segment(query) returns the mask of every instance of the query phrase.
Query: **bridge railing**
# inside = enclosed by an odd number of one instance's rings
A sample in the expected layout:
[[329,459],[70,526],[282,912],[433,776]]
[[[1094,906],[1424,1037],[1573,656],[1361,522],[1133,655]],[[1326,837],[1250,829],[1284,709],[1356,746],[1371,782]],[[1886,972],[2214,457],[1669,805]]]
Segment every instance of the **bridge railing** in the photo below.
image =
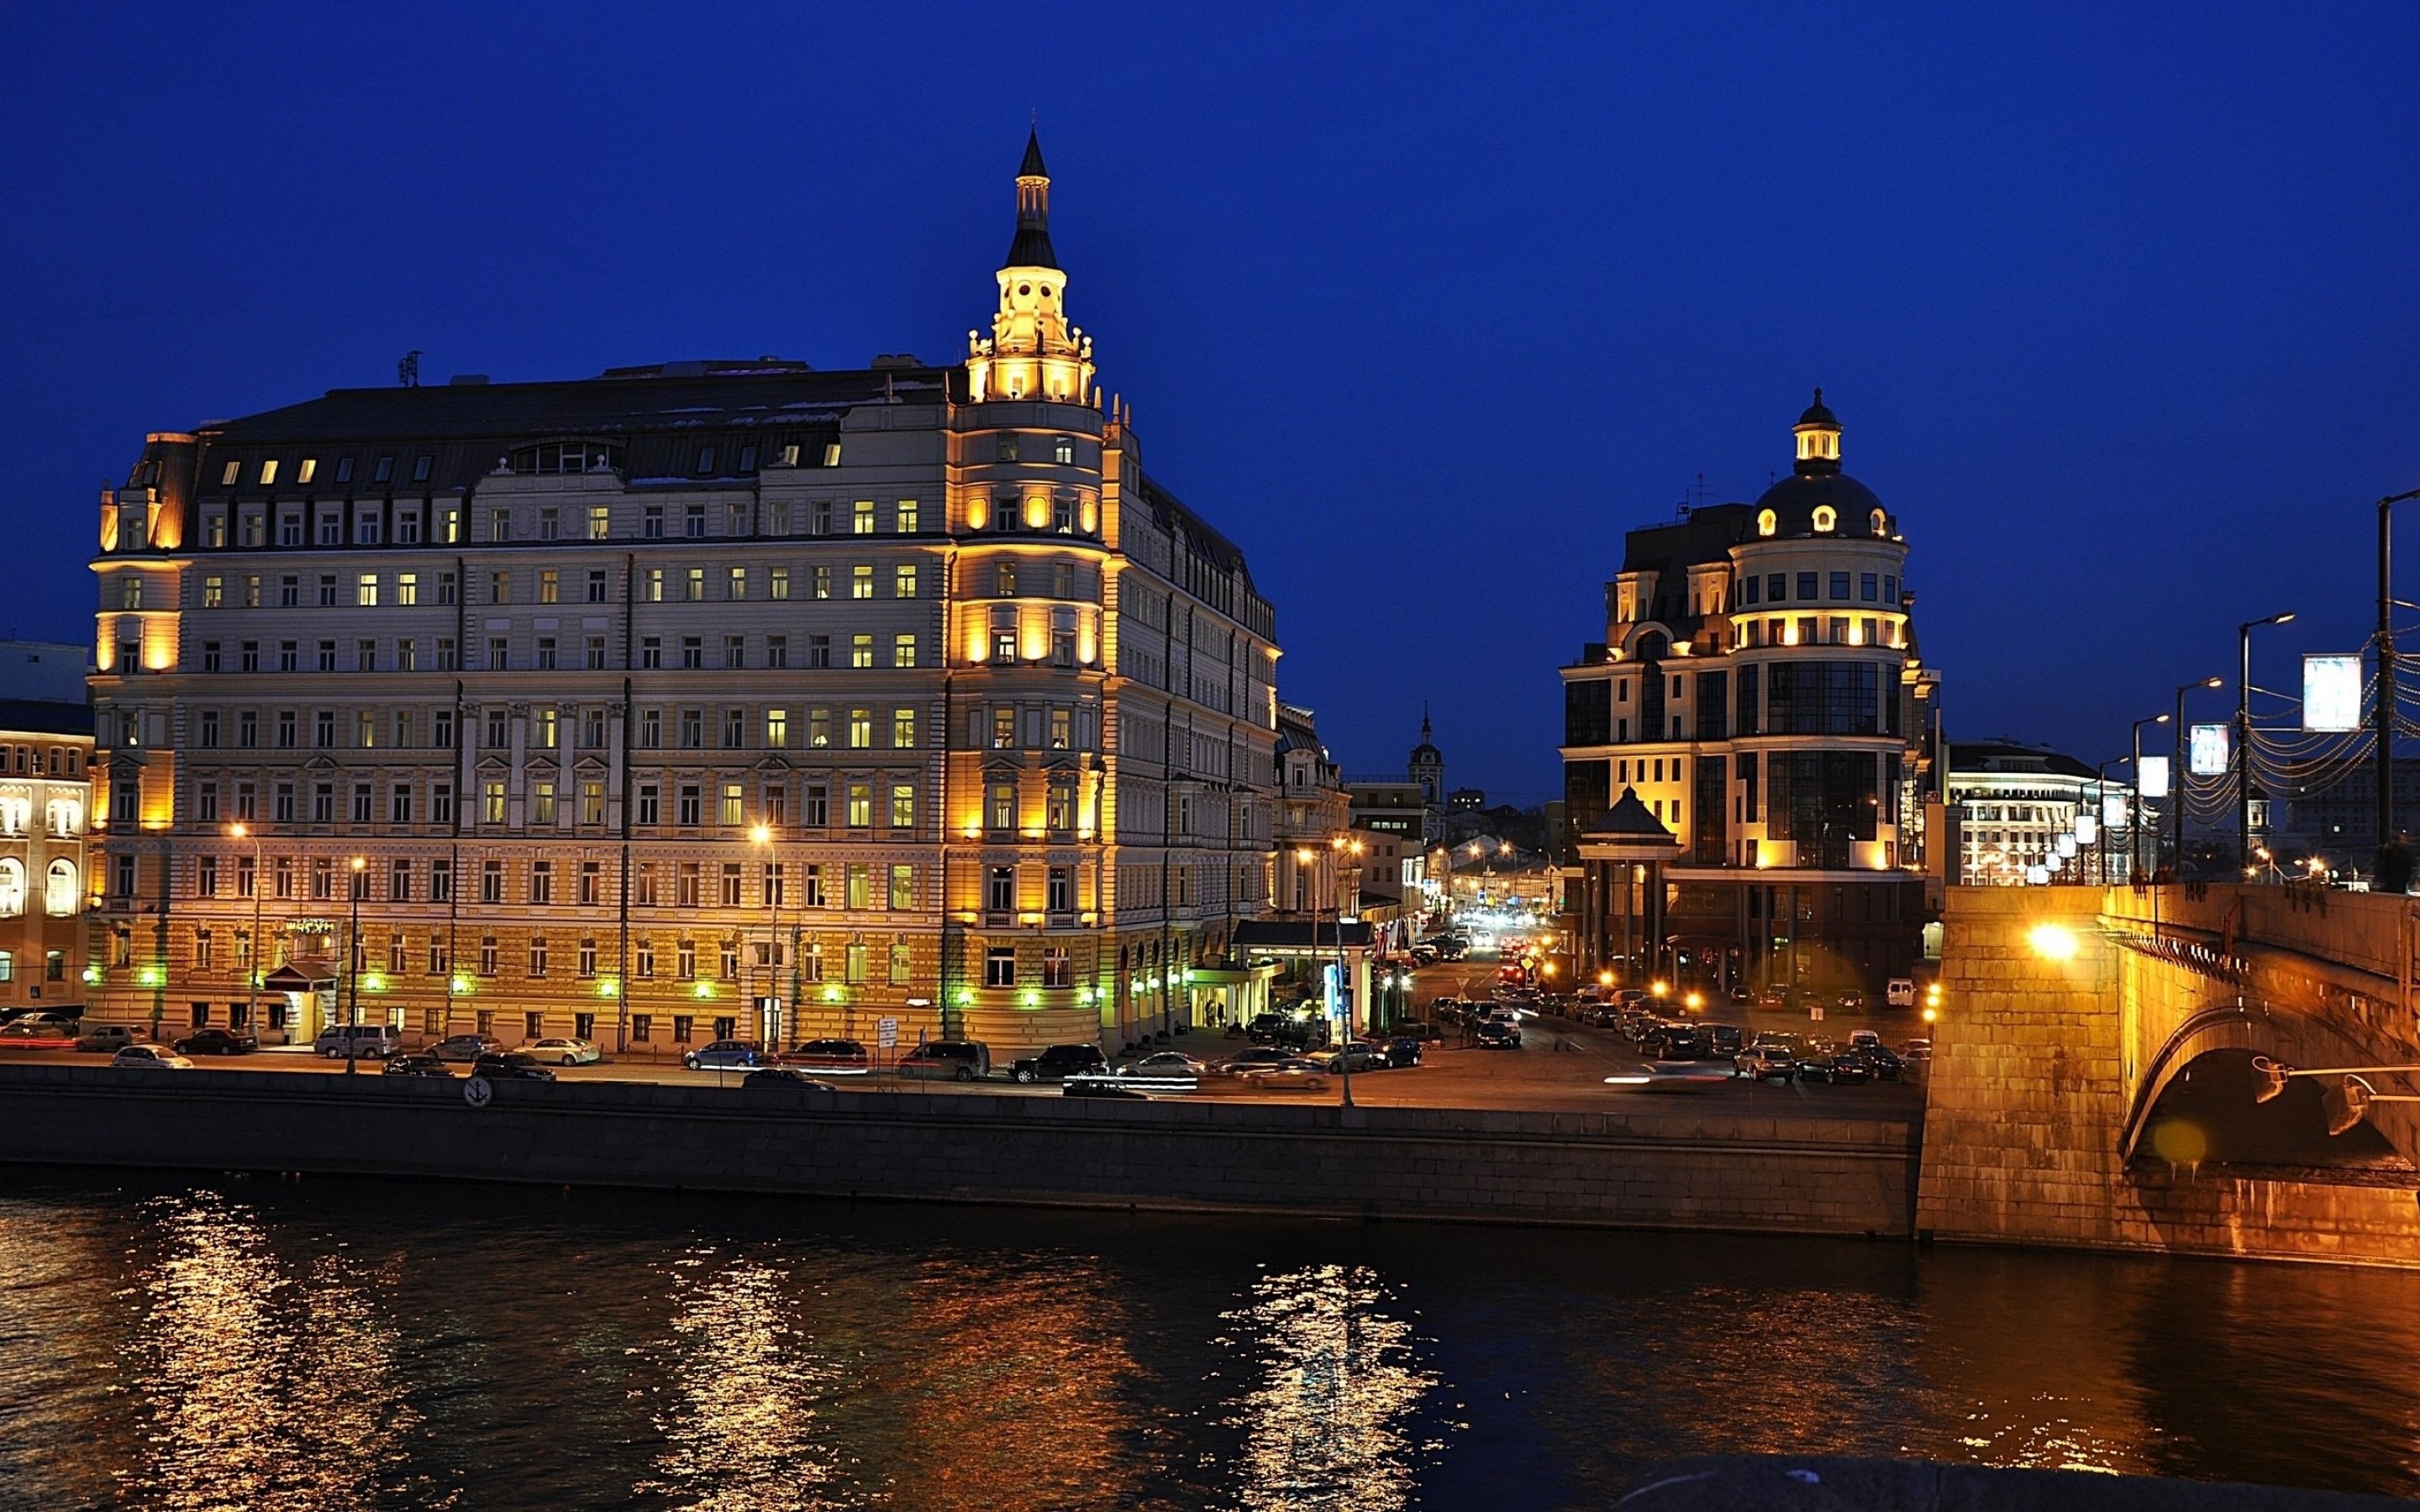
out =
[[2118,886],[2106,889],[2102,915],[2114,925],[2176,927],[2239,943],[2270,946],[2365,971],[2391,982],[2408,985],[2420,979],[2420,932],[2413,923],[2418,898],[2291,886],[2210,884],[2134,888]]

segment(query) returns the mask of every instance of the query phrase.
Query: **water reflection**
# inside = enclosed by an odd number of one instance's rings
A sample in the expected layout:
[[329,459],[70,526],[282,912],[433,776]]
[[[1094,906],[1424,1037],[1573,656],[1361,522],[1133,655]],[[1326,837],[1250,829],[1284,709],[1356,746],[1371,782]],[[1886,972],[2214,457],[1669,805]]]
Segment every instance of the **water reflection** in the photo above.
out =
[[1229,1341],[1256,1365],[1260,1379],[1225,1425],[1243,1431],[1241,1504],[1253,1509],[1328,1508],[1380,1512],[1410,1504],[1420,1458],[1442,1444],[1418,1440],[1413,1419],[1438,1379],[1417,1361],[1411,1326],[1388,1311],[1388,1299],[1373,1271],[1323,1264],[1263,1276],[1252,1288],[1250,1305],[1222,1317],[1241,1334]]
[[848,1488],[837,1484],[835,1453],[819,1422],[839,1383],[841,1372],[817,1353],[811,1337],[794,1321],[789,1273],[754,1258],[723,1259],[707,1251],[676,1261],[675,1339],[663,1362],[671,1402],[656,1415],[664,1444],[656,1461],[657,1475],[634,1488],[639,1493],[679,1496],[682,1504],[713,1512],[767,1512],[778,1508],[820,1509],[860,1504]]
[[394,1332],[380,1315],[379,1276],[357,1274],[338,1253],[318,1256],[303,1282],[287,1273],[253,1212],[214,1192],[202,1191],[144,1204],[138,1214],[134,1328],[121,1343],[123,1368],[150,1420],[140,1458],[120,1477],[147,1505],[204,1508],[312,1509],[353,1507],[370,1500],[382,1471],[398,1463],[418,1422],[393,1381]]

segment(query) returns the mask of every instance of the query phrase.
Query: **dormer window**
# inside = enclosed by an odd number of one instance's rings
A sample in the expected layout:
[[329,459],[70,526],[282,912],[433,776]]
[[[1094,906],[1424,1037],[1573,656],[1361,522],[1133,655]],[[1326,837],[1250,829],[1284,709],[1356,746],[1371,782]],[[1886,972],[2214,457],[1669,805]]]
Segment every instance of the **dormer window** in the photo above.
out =
[[1885,537],[1887,533],[1886,517],[1884,511],[1878,508],[1871,512],[1869,519],[1871,533],[1877,537]]
[[1770,508],[1760,511],[1757,520],[1758,534],[1761,537],[1771,537],[1775,535],[1777,528],[1777,517],[1776,512]]
[[1812,513],[1812,528],[1819,532],[1830,532],[1835,529],[1837,522],[1837,513],[1830,505],[1818,505]]

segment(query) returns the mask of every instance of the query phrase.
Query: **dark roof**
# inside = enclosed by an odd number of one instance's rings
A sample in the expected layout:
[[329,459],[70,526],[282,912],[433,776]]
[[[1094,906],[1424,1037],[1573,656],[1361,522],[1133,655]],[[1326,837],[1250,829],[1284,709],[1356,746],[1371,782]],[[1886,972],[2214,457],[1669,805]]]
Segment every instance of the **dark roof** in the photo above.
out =
[[2047,748],[2033,747],[2008,740],[1956,742],[1950,744],[1949,764],[1952,774],[1988,772],[2013,774],[2044,773],[2088,779],[2097,777],[2096,769],[2080,760]]
[[0,700],[0,730],[13,733],[90,736],[95,729],[93,711],[88,703],[74,703],[47,701]]
[[1583,839],[1663,844],[1677,847],[1680,843],[1677,838],[1639,799],[1634,787],[1625,786],[1620,798],[1583,832]]
[[[1776,536],[1801,536],[1814,533],[1812,516],[1817,505],[1830,504],[1838,516],[1832,533],[1844,536],[1871,535],[1871,512],[1884,507],[1878,497],[1861,482],[1836,471],[1804,471],[1776,482],[1757,501],[1757,509],[1773,509],[1776,516]],[[1837,469],[1837,463],[1823,463],[1826,469]],[[1885,530],[1892,525],[1885,511]],[[1816,465],[1810,462],[1799,466],[1811,469]]]
[[[1340,934],[1335,921],[1246,920],[1237,923],[1233,933],[1233,946],[1240,951],[1255,949],[1336,949]],[[1347,949],[1366,948],[1371,944],[1372,927],[1366,922],[1347,920],[1342,925],[1342,945]]]
[[1016,231],[1003,267],[1060,268],[1049,236],[1047,211],[1047,172],[1044,165],[1036,131],[1030,133],[1028,146],[1017,176],[1019,179],[1038,178],[1044,181],[1039,193],[1030,197],[1020,183]]
[[1813,390],[1813,403],[1801,415],[1798,422],[1799,425],[1820,425],[1839,428],[1838,417],[1824,405],[1821,386]]
[[1047,172],[1039,145],[1038,127],[1030,131],[1029,141],[1017,174],[1018,177],[1048,177]]
[[[756,447],[755,466],[770,464],[774,447],[798,442],[804,466],[820,466],[824,444],[838,440],[841,416],[857,406],[898,401],[933,404],[965,393],[962,369],[922,366],[817,372],[801,363],[766,361],[677,363],[613,370],[600,378],[556,381],[332,390],[323,396],[206,427],[195,461],[195,492],[219,496],[224,461],[241,460],[240,489],[252,495],[263,457],[295,458],[307,447],[320,469],[313,486],[281,483],[273,491],[280,499],[397,491],[417,494],[472,487],[516,447],[554,440],[599,438],[623,444],[622,472],[634,483],[686,483],[745,476],[738,465],[744,447]],[[338,462],[349,455],[355,463],[349,483],[337,484]],[[393,477],[375,481],[376,462],[392,456]],[[704,448],[715,449],[714,465],[702,474],[696,464]],[[411,478],[421,455],[432,458],[428,478]]]
[[1625,532],[1622,572],[1652,571],[1662,574],[1688,564],[1728,560],[1730,548],[1753,536],[1753,514],[1746,504],[1729,503],[1694,509],[1681,520]]

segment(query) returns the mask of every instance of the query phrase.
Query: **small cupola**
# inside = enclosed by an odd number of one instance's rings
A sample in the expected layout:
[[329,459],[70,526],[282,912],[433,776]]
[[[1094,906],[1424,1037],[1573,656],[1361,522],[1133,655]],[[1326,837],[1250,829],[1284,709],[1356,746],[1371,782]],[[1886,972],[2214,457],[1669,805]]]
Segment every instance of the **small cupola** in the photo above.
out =
[[1793,429],[1796,443],[1795,472],[1803,476],[1836,474],[1840,471],[1839,440],[1842,428],[1837,417],[1823,403],[1821,387],[1814,390],[1813,403],[1803,412]]

